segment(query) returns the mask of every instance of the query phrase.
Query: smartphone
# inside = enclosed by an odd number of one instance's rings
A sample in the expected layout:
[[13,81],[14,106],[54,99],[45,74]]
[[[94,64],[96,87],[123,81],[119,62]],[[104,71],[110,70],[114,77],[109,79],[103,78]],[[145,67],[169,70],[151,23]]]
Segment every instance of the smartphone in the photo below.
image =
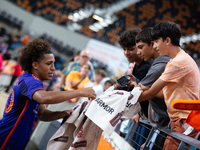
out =
[[129,79],[128,81],[127,77],[124,76],[122,77],[118,79],[117,78],[117,83],[122,87],[127,87],[127,86],[129,82]]

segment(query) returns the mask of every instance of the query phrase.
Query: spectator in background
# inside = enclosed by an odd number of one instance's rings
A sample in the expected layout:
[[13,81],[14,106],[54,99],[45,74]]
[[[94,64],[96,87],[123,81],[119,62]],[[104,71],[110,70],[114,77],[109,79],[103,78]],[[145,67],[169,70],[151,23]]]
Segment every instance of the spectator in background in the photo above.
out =
[[[89,78],[87,76],[91,69],[89,64],[86,63],[81,66],[80,71],[73,71],[75,70],[70,71],[65,80],[65,85],[64,90],[66,91],[79,89],[83,89],[86,85],[86,84],[90,82]],[[78,97],[74,98],[67,101],[74,103],[78,102],[80,97]]]
[[0,74],[1,76],[1,71],[2,71],[4,67],[3,62],[3,58],[0,52]]
[[13,68],[14,70],[11,81],[10,82],[10,83],[6,89],[5,93],[6,91],[8,93],[11,86],[13,85],[14,81],[16,81],[17,78],[21,75],[22,75],[22,69],[19,63],[18,62],[19,58],[20,57],[16,58],[15,57],[16,63]]
[[8,49],[12,49],[12,50],[18,46],[21,46],[22,45],[20,41],[20,36],[16,35],[16,33],[12,32],[9,36],[9,38],[7,42],[6,42],[8,45]]
[[131,63],[129,63],[128,69],[126,73],[127,75],[132,74],[135,64],[135,62]]
[[63,87],[65,80],[66,76],[68,75],[70,71],[74,70],[75,71],[80,71],[80,68],[83,64],[88,63],[90,65],[91,69],[87,76],[88,76],[88,77],[92,82],[93,80],[95,72],[94,74],[94,68],[92,64],[89,60],[90,56],[89,58],[89,51],[85,50],[82,50],[80,54],[80,60],[77,62],[72,62],[67,65],[62,71],[61,78],[60,76],[60,81],[54,85],[53,90],[60,90],[61,87]]
[[8,47],[7,43],[2,40],[0,42],[0,53],[3,54],[7,53],[8,49]]
[[12,68],[14,64],[10,61],[11,59],[11,54],[7,52],[8,53],[3,54],[2,59],[3,57],[3,66],[2,73],[9,74],[10,76],[13,72],[13,68]]
[[22,47],[23,45],[21,40],[19,39],[21,38],[16,36],[13,42],[13,43],[10,44],[9,49],[14,50],[19,47]]
[[94,82],[91,82],[86,85],[86,87],[92,87],[94,90],[97,96],[97,97],[101,95],[103,92],[103,88],[101,84],[100,83],[103,78],[106,77],[106,72],[104,70],[100,69],[96,70],[95,69]]
[[70,61],[67,61],[61,65],[64,66],[61,68],[65,68],[65,65],[66,67],[69,63],[73,62],[77,62],[80,61],[80,51],[79,51],[75,53]]
[[6,29],[4,27],[0,26],[0,37],[3,37],[5,35],[6,31]]
[[72,61],[77,62],[80,60],[80,51],[79,51],[76,53],[75,54]]
[[106,91],[109,87],[113,86],[116,82],[114,80],[110,79],[106,81],[105,81],[103,89],[103,91]]

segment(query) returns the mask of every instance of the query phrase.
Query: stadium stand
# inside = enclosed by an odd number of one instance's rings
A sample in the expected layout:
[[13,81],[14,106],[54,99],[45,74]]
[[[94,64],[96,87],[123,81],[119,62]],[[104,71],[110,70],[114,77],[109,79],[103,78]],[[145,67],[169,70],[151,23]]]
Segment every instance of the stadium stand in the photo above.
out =
[[[200,4],[194,1],[186,0],[171,1],[165,0],[152,0],[148,1],[146,0],[142,0],[123,9],[113,14],[117,17],[117,20],[112,24],[99,30],[96,32],[90,29],[88,25],[83,25],[77,32],[92,38],[115,45],[118,43],[119,36],[123,31],[127,30],[132,27],[138,27],[142,28],[151,27],[157,23],[161,21],[166,20],[172,21],[178,23],[181,27],[183,35],[190,35],[193,33],[198,33],[200,28],[200,20],[196,18],[198,18],[200,11]],[[59,1],[47,0],[43,1],[37,0],[36,1],[30,0],[17,0],[19,1],[10,0],[10,1],[32,13],[43,17],[48,20],[52,21],[57,24],[64,26],[66,26],[73,21],[69,17],[70,14],[74,15],[79,10],[83,10],[87,8],[92,6],[96,9],[105,9],[119,2],[121,0],[111,0],[107,1],[105,0],[101,1],[93,0],[88,0],[80,1],[82,0]],[[8,23],[13,22],[13,25],[18,26],[19,30],[24,23],[18,20],[14,19],[4,12],[3,11],[0,15],[3,20]]]

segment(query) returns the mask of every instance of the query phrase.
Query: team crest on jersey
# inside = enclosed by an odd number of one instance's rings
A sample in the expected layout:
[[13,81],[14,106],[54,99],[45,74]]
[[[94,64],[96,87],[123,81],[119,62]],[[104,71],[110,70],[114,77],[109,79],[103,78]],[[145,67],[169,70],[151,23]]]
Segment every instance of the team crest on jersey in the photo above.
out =
[[32,111],[37,115],[39,110],[40,104],[37,104],[34,110]]

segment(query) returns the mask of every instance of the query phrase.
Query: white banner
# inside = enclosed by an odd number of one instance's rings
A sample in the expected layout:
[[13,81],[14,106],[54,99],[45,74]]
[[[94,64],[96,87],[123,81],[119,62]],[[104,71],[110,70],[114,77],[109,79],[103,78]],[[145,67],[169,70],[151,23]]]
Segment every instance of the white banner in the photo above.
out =
[[128,62],[123,53],[123,50],[120,48],[116,46],[111,45],[97,40],[91,39],[88,43],[85,49],[89,51],[90,53],[90,57],[95,59],[108,65],[109,66],[109,70],[114,74],[121,75],[125,73],[126,70],[127,72],[128,66]]

